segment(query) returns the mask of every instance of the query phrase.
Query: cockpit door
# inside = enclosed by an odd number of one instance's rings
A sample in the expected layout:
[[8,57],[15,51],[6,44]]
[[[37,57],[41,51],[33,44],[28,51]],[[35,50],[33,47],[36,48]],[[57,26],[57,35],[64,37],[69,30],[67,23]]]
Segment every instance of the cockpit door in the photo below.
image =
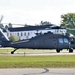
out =
[[52,48],[57,49],[58,45],[57,47],[57,40],[58,39],[54,38],[52,40]]
[[68,38],[59,38],[58,41],[58,48],[63,49],[68,49],[69,47],[69,42]]

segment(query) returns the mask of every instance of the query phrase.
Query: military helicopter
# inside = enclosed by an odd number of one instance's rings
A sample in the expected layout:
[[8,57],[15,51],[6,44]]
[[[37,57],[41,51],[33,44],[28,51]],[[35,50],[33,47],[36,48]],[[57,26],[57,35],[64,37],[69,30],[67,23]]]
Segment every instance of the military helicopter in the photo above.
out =
[[4,35],[3,30],[3,29],[7,31],[6,29],[2,28],[0,30],[0,46],[3,47],[10,47],[15,48],[12,52],[11,50],[11,54],[15,54],[13,53],[18,49],[22,48],[35,49],[56,49],[56,52],[59,53],[62,49],[66,49],[69,50],[70,53],[74,52],[73,51],[74,48],[75,50],[75,38],[74,37],[70,37],[67,33],[65,34],[53,34],[52,32],[44,33],[45,34],[36,33],[37,36],[34,37],[29,39],[16,41],[10,41],[6,35]]
[[12,51],[11,54],[14,54],[15,51],[20,48],[36,49],[56,49],[57,54],[58,53],[63,49],[67,49],[70,51],[68,52],[73,52],[73,49],[75,49],[75,38],[70,38],[69,35],[65,34],[66,35],[58,34],[54,34],[50,32],[42,34],[40,34],[30,39],[23,40],[17,41],[11,41],[6,37],[2,31],[1,29],[0,32],[0,43],[1,47],[12,47],[16,49]]

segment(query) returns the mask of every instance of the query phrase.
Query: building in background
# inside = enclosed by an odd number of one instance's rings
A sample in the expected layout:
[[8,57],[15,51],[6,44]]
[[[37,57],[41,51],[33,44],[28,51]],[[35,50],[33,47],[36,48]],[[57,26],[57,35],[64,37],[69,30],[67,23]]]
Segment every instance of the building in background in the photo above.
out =
[[9,38],[10,35],[14,35],[18,36],[20,40],[29,39],[36,36],[38,34],[42,34],[46,33],[51,32],[55,34],[63,34],[67,33],[67,30],[58,26],[51,24],[50,25],[46,25],[36,26],[29,26],[23,27],[11,28],[7,29],[11,32],[7,33],[4,31],[4,34],[8,36]]

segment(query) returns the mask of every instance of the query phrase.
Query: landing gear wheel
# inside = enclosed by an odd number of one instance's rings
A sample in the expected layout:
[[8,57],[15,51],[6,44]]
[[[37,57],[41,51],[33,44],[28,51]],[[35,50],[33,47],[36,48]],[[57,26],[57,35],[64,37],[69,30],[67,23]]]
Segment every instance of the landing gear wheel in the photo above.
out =
[[14,54],[14,51],[11,51],[11,54]]
[[69,50],[69,53],[73,53],[73,49],[71,47]]
[[11,51],[11,54],[15,54],[13,53],[19,48],[15,48],[15,50]]
[[56,52],[59,53],[60,53],[60,49],[56,49]]

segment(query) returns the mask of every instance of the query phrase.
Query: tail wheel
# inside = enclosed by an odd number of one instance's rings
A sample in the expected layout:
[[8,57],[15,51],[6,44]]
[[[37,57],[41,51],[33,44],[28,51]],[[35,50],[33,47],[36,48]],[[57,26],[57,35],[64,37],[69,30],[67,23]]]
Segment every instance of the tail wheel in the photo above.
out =
[[59,53],[60,53],[60,49],[56,49],[56,52]]
[[69,53],[73,53],[73,49],[71,47],[69,50]]

